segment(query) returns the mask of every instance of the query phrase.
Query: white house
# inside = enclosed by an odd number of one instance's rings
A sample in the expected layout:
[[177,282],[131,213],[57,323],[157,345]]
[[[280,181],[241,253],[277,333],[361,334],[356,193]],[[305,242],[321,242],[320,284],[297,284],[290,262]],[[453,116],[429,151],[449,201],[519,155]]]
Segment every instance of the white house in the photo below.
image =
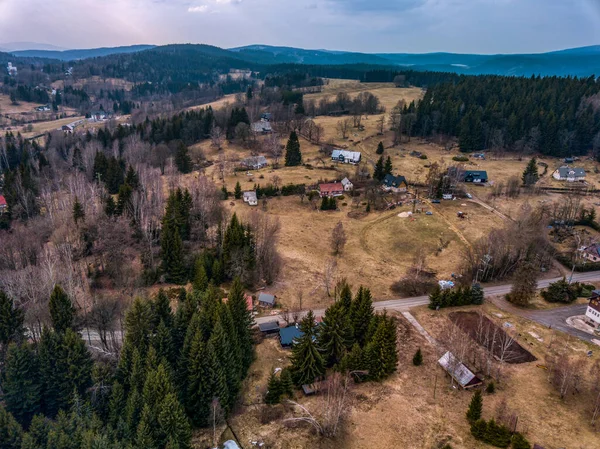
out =
[[553,178],[558,180],[562,180],[570,182],[581,181],[585,180],[586,174],[584,168],[574,168],[567,166],[562,166],[557,169],[553,174]]
[[600,243],[594,243],[586,247],[581,247],[579,250],[582,256],[586,259],[592,262],[600,262]]
[[243,160],[241,163],[242,166],[248,169],[258,170],[267,166],[268,162],[265,156],[252,156],[254,157],[249,157]]
[[590,299],[586,312],[586,321],[591,325],[597,329],[600,329],[600,290],[594,290]]
[[253,132],[257,133],[268,134],[272,132],[272,126],[270,122],[266,120],[260,120],[260,121],[252,123],[251,128]]
[[353,190],[353,184],[346,176],[341,182],[342,186],[343,184],[344,191],[348,192]]
[[256,191],[246,191],[248,192],[243,192],[243,201],[249,205],[252,206],[257,206],[257,204],[258,204]]
[[17,74],[17,67],[12,65],[12,63],[10,62],[8,62],[7,67],[7,71],[9,76],[16,76]]
[[332,161],[337,162],[351,164],[358,164],[361,159],[361,152],[356,152],[338,149],[335,150],[333,150],[331,158],[332,158]]

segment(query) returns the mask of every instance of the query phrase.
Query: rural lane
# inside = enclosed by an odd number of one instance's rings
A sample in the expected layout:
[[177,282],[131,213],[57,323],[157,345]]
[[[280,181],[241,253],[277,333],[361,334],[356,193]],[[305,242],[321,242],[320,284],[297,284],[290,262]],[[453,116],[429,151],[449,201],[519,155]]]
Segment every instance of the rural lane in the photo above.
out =
[[[576,305],[561,307],[550,310],[529,310],[516,307],[506,301],[501,297],[510,292],[512,284],[484,287],[484,293],[486,297],[498,297],[491,301],[505,311],[531,320],[543,325],[551,327],[587,341],[591,341],[593,336],[577,329],[568,326],[565,321],[569,316],[585,314],[586,305]],[[418,297],[394,299],[373,302],[375,311],[390,310],[402,312],[415,307],[428,304],[429,296],[420,296]],[[572,280],[580,282],[600,281],[600,270],[586,273],[574,273]],[[282,315],[273,315],[255,318],[257,324],[273,321],[284,321]],[[552,283],[562,279],[562,277],[538,280],[538,289],[546,288]],[[325,309],[314,309],[314,314],[318,317],[325,313]],[[308,311],[302,311],[299,316],[304,316]]]

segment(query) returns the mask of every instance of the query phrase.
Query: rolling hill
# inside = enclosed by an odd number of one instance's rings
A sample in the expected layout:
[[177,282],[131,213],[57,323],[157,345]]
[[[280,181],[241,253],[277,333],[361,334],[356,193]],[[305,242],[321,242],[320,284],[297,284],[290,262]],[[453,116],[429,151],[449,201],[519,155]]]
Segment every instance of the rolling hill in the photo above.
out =
[[156,47],[152,45],[131,45],[133,46],[111,47],[106,47],[90,49],[80,49],[56,51],[57,50],[29,50],[13,51],[9,53],[19,57],[34,57],[50,59],[55,59],[65,61],[78,60],[96,57],[106,56],[116,54],[124,54],[137,52],[146,50]]

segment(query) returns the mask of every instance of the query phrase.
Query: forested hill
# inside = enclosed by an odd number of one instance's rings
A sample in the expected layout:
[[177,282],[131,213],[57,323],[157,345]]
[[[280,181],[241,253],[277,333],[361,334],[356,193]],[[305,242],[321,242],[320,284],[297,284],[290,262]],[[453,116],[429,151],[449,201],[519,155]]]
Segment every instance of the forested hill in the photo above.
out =
[[23,50],[9,52],[12,54],[19,57],[32,57],[50,59],[55,59],[65,61],[77,60],[96,57],[106,56],[114,54],[133,53],[153,48],[156,46],[150,45],[131,45],[133,46],[110,47],[106,47],[90,49],[78,49],[58,51],[56,50]]

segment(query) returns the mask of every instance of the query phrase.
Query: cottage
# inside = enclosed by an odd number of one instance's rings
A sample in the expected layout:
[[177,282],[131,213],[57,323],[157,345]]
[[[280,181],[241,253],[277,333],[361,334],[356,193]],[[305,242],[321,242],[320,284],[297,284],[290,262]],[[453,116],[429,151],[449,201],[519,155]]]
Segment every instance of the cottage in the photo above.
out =
[[74,127],[73,125],[69,124],[67,125],[63,125],[61,129],[62,129],[62,131],[68,134],[69,134],[73,133]]
[[274,295],[269,294],[262,292],[259,294],[258,301],[259,305],[265,307],[274,307],[276,299]]
[[279,335],[280,343],[282,348],[291,348],[295,340],[303,336],[303,332],[295,325],[293,325],[279,330]]
[[440,358],[438,362],[443,369],[464,389],[470,389],[482,385],[482,380],[480,379],[474,374],[450,352],[448,351]]
[[319,191],[320,197],[334,197],[343,195],[344,187],[342,183],[329,183],[319,184]]
[[599,330],[600,328],[600,290],[593,290],[591,297],[590,296],[588,307],[587,307],[585,316],[588,323],[596,329]]
[[4,196],[2,195],[0,195],[0,214],[4,213],[8,207],[7,202]]
[[257,206],[257,204],[258,204],[256,191],[246,191],[248,192],[243,192],[243,201],[249,205],[252,206]]
[[111,115],[110,113],[102,110],[98,111],[95,111],[90,114],[90,119],[93,121],[100,121],[107,120]]
[[577,168],[566,166],[562,166],[557,169],[553,174],[553,178],[559,180],[563,180],[569,182],[584,181],[586,176],[585,170],[582,168]]
[[341,183],[343,187],[344,191],[348,192],[353,190],[353,184],[346,176],[341,182]]
[[397,193],[400,192],[406,192],[408,185],[406,180],[404,176],[395,176],[391,174],[387,174],[382,182],[382,186],[383,190],[388,191],[392,191]]
[[591,245],[588,245],[590,246],[580,248],[581,255],[586,259],[592,262],[596,262],[600,261],[600,245],[599,243],[595,243]]
[[257,133],[268,134],[272,132],[272,127],[270,122],[265,120],[263,120],[256,122],[252,123],[251,128],[253,132]]
[[261,120],[263,120],[269,122],[272,120],[272,113],[271,113],[266,112],[261,114]]
[[332,161],[335,162],[350,164],[356,164],[360,163],[361,159],[361,152],[356,152],[338,149],[334,149],[332,153]]
[[266,335],[274,334],[279,333],[279,323],[276,321],[269,321],[271,322],[261,323],[258,325],[260,332]]
[[462,182],[475,183],[479,183],[483,184],[488,182],[488,176],[486,171],[476,171],[468,170],[463,173],[462,178]]
[[16,66],[13,66],[11,62],[8,62],[7,67],[7,72],[9,76],[16,76],[18,71]]
[[254,157],[249,157],[243,160],[241,164],[244,167],[248,169],[257,170],[261,169],[267,166],[268,162],[265,156],[252,156]]

